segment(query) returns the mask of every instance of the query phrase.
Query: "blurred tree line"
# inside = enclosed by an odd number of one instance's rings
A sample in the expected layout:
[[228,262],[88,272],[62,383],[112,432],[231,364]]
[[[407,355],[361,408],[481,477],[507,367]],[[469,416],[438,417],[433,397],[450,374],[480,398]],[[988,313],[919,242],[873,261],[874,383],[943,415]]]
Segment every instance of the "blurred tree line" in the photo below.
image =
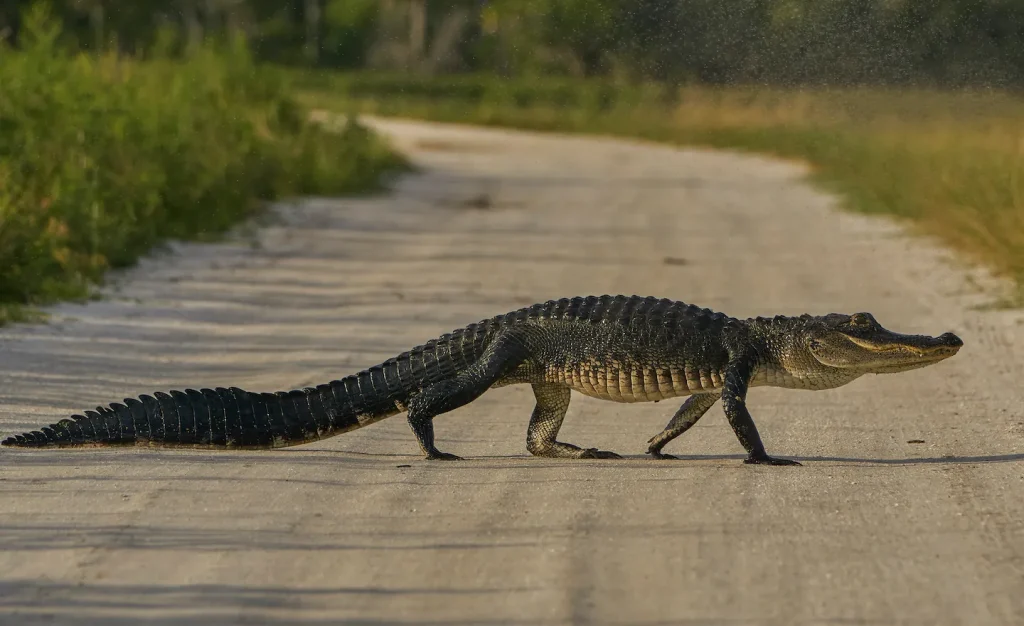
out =
[[[259,59],[274,63],[343,68],[387,68],[421,73],[490,72],[505,76],[544,75],[613,76],[631,80],[652,79],[674,83],[881,84],[1024,87],[1024,0],[144,0],[51,0],[50,4],[63,21],[68,44],[86,49],[113,45],[126,52],[181,51],[208,37],[243,34]],[[0,0],[0,35],[17,42],[19,14],[30,1]]]

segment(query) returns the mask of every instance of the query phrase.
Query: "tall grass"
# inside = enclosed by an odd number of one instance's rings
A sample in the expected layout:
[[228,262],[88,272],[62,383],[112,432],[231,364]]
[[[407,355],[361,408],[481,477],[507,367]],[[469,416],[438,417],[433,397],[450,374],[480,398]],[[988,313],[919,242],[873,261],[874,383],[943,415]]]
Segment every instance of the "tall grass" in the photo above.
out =
[[85,296],[108,268],[129,265],[156,243],[167,238],[213,237],[256,210],[258,200],[299,193],[335,193],[373,189],[385,174],[404,163],[371,133],[354,123],[339,133],[330,133],[308,122],[304,111],[287,96],[286,87],[271,74],[258,74],[242,46],[202,49],[183,61],[138,61],[107,55],[98,57],[65,54],[58,43],[59,30],[39,8],[27,16],[18,50],[0,49],[0,323],[17,315],[23,305]]
[[789,90],[762,88],[671,88],[583,81],[547,80],[536,82],[505,81],[492,77],[472,76],[426,79],[392,75],[342,74],[306,74],[299,78],[306,104],[372,113],[549,130],[630,136],[665,142],[755,151],[809,162],[817,179],[842,192],[852,209],[906,218],[923,231],[937,236],[960,251],[1024,285],[1024,98],[1005,93],[848,89]]

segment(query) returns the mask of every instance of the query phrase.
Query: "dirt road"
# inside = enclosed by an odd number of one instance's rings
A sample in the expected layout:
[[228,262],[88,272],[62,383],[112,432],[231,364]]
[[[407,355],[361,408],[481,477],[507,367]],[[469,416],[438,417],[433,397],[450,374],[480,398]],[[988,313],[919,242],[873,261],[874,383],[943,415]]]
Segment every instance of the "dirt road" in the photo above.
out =
[[884,325],[902,332],[958,332],[967,343],[956,359],[899,376],[872,376],[831,392],[755,389],[748,400],[770,453],[804,460],[801,468],[748,467],[719,407],[667,450],[685,457],[676,462],[650,460],[641,454],[675,409],[667,403],[624,405],[574,397],[562,439],[627,455],[622,461],[556,461],[528,457],[524,437],[533,398],[528,387],[503,388],[438,421],[439,447],[470,458],[461,464],[423,462],[403,417],[315,444],[269,452],[182,452],[163,450],[0,451],[0,622],[7,624],[570,624],[1024,624],[1024,373],[1022,312],[976,309],[988,296],[972,291],[963,271],[937,250],[885,223],[835,211],[832,200],[801,183],[801,168],[764,159],[615,142],[389,122],[379,125],[424,168],[385,198],[312,201],[281,208],[278,219],[228,244],[178,247],[121,276],[107,300],[57,307],[50,325],[0,329],[0,434],[19,432],[122,397],[183,386],[239,386],[258,391],[294,388],[343,376],[456,327],[524,304],[569,295],[632,293],[677,298],[737,315],[871,310]]

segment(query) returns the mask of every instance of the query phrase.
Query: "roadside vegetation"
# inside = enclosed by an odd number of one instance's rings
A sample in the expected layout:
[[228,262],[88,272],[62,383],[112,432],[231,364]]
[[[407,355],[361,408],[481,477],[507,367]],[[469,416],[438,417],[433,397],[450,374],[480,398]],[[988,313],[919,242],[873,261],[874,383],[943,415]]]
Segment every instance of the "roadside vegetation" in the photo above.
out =
[[397,74],[306,72],[297,82],[304,105],[346,111],[554,131],[598,133],[680,144],[755,151],[808,162],[816,179],[843,194],[850,208],[869,213],[885,213],[908,219],[925,233],[932,234],[1024,286],[1024,99],[1007,92],[980,90],[946,91],[920,89],[848,88],[794,88],[631,85],[596,79],[545,78],[526,81],[477,76],[421,78]]
[[[355,125],[337,137],[308,124],[299,103],[328,109],[548,130],[610,134],[681,144],[755,151],[808,162],[818,180],[840,192],[855,210],[896,215],[1024,286],[1024,4],[1018,0],[583,0],[224,0],[117,3],[107,0],[49,0],[62,33],[55,44],[20,16],[34,0],[0,2],[0,33],[18,52],[0,52],[0,207],[23,207],[0,214],[0,264],[20,269],[0,275],[0,302],[32,302],[49,294],[82,293],[106,266],[126,264],[160,237],[215,233],[253,209],[253,199],[288,194],[337,192],[370,184],[395,161],[373,136]],[[215,52],[209,41],[244,41]],[[52,47],[92,56],[49,53]],[[115,49],[122,60],[96,52]]]
[[116,54],[90,55],[67,52],[60,44],[60,26],[39,6],[28,13],[21,26],[18,49],[0,50],[0,322],[26,318],[28,305],[86,297],[108,269],[129,265],[156,244],[169,238],[192,239],[213,238],[260,208],[260,201],[295,194],[331,194],[371,190],[379,186],[385,174],[403,166],[403,161],[373,134],[353,121],[339,132],[329,132],[307,121],[306,113],[271,75],[256,72],[244,46],[205,46],[178,60],[135,60]]

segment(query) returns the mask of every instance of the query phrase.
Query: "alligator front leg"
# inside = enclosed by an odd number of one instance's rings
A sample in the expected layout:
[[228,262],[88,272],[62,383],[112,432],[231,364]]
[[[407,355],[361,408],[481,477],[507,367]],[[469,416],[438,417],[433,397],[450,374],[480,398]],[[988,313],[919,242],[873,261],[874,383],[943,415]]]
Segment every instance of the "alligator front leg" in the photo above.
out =
[[770,457],[766,452],[756,427],[745,404],[745,400],[753,368],[753,359],[747,357],[733,360],[726,372],[722,397],[725,414],[738,439],[748,453],[748,457],[743,463],[750,464],[781,465],[802,465],[792,460]]
[[534,383],[532,386],[537,402],[529,424],[527,436],[527,449],[531,454],[542,457],[583,459],[587,458],[606,459],[622,458],[614,452],[599,450],[595,448],[584,449],[574,445],[557,441],[556,437],[566,414],[571,394],[570,389],[563,385],[548,383]]
[[664,446],[690,429],[719,399],[720,395],[713,393],[691,395],[684,403],[672,418],[661,433],[653,437],[648,441],[649,445],[647,452],[657,459],[677,459],[673,455],[660,453]]

